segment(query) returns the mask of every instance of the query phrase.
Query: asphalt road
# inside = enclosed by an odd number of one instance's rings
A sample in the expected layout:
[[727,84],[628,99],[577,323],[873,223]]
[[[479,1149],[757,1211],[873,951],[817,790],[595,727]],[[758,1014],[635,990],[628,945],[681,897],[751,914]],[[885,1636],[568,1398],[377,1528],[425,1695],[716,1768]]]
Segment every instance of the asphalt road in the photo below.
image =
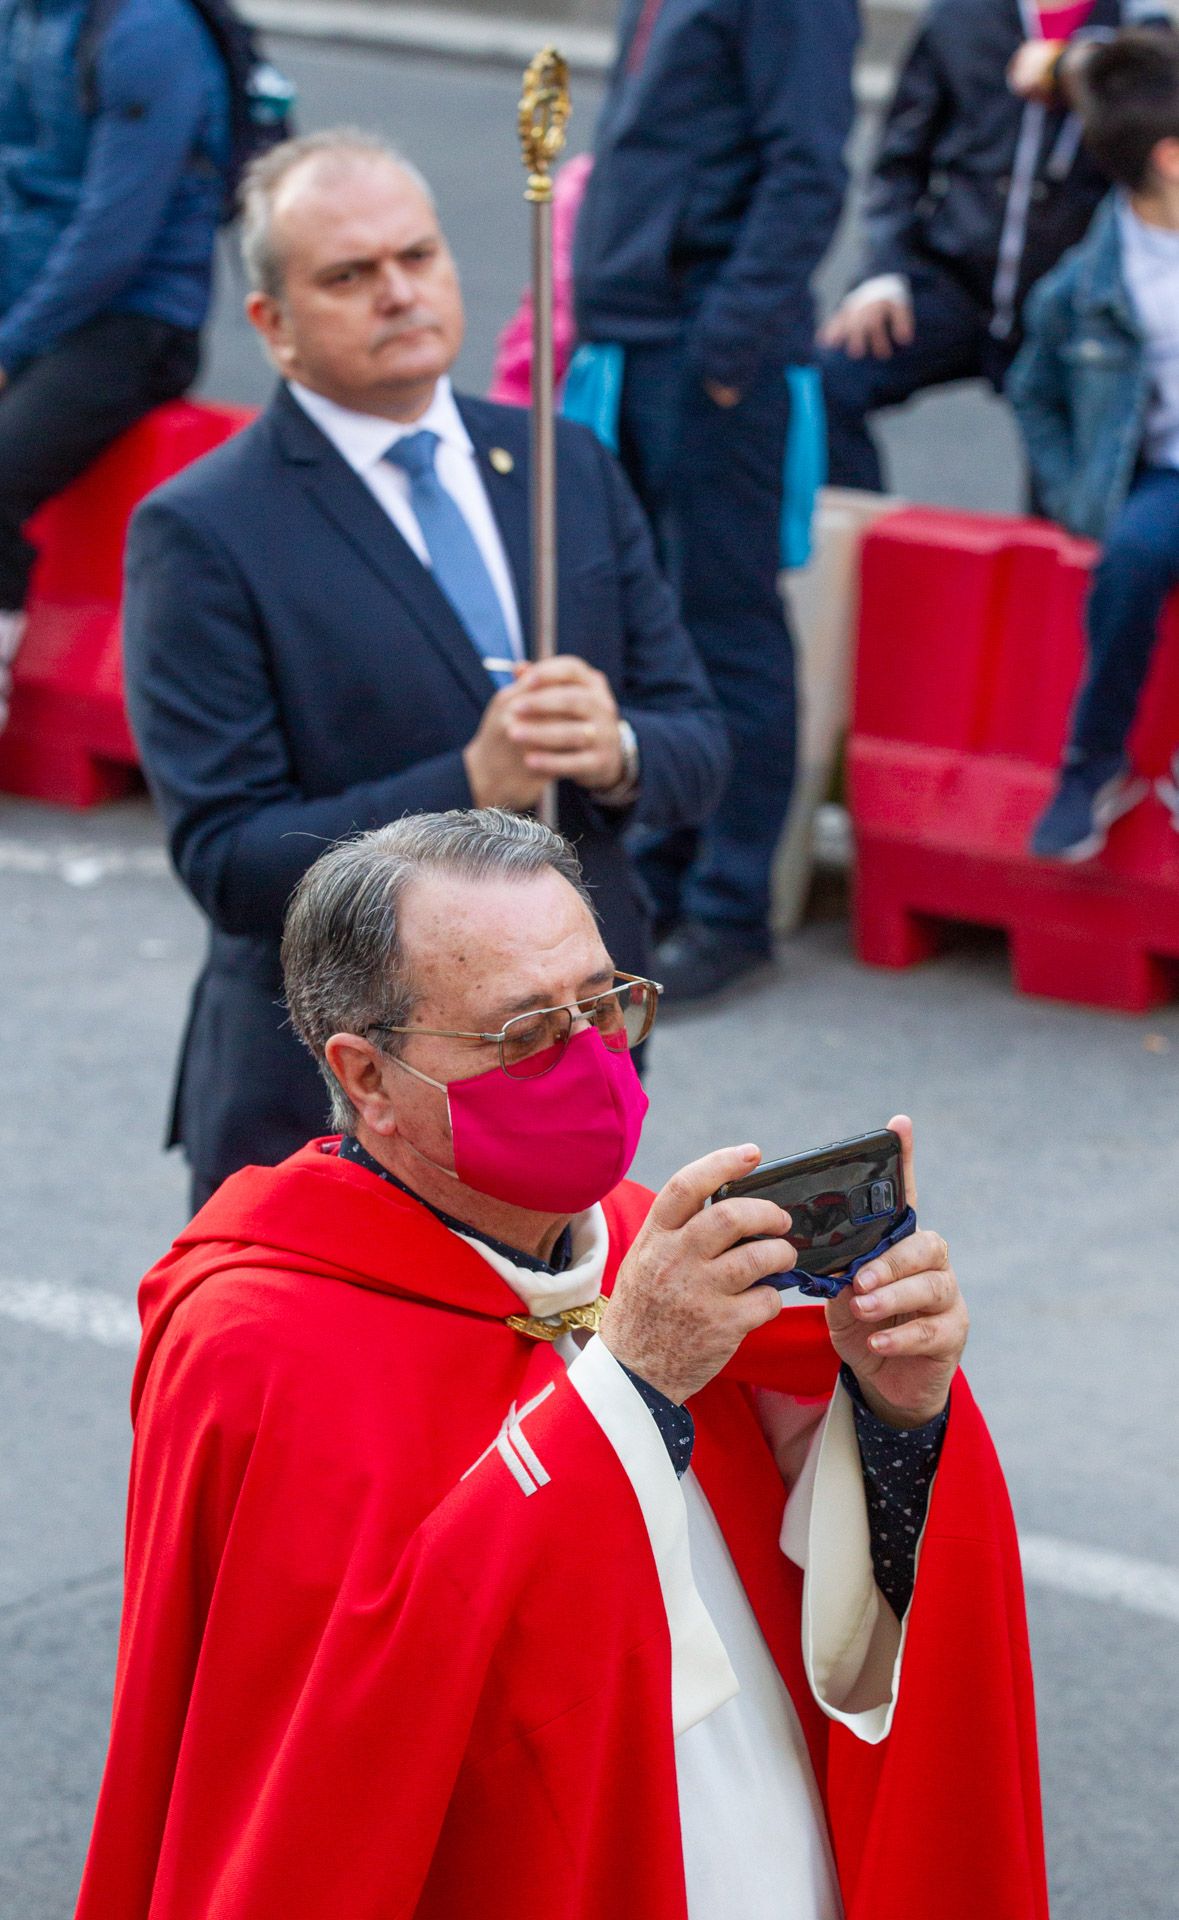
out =
[[[1179,1707],[1179,1493],[1173,1471],[1174,1259],[1179,1210],[1174,1118],[1179,1009],[1135,1021],[1015,998],[1000,945],[979,938],[912,974],[865,973],[851,961],[839,885],[821,889],[810,923],[756,987],[711,1012],[665,1020],[653,1048],[651,1117],[636,1172],[654,1182],[709,1145],[755,1136],[773,1153],[856,1132],[906,1108],[917,1119],[923,1216],[947,1234],[975,1316],[968,1364],[1006,1463],[1028,1559],[1056,1920],[1174,1920],[1179,1872],[1175,1820]],[[159,1151],[173,1058],[202,941],[198,916],[167,873],[153,819],[142,801],[77,818],[0,799],[0,1733],[0,1915],[5,1920],[61,1920],[70,1913],[102,1760],[117,1624],[135,1284],[184,1219],[184,1169]],[[513,299],[525,256],[509,75],[282,48],[304,91],[306,125],[347,117],[387,127],[433,176],[464,270],[473,319],[463,373],[476,388],[485,378],[495,326]],[[892,430],[900,482],[908,491],[991,506],[1013,502],[1019,478],[1002,415],[975,393],[945,396]],[[266,383],[225,285],[209,364],[209,388],[228,397],[262,398]],[[582,88],[577,129],[589,133],[591,88]]]

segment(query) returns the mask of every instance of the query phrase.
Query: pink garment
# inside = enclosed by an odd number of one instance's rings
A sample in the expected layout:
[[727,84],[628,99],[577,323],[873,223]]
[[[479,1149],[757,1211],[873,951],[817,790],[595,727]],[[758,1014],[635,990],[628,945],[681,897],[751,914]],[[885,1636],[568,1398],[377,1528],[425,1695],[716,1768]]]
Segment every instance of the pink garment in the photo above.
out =
[[[576,344],[573,312],[572,255],[575,224],[593,159],[587,154],[570,159],[559,171],[555,179],[553,201],[554,309],[554,363],[557,382],[563,379]],[[518,309],[499,335],[489,397],[498,402],[527,406],[531,399],[532,305],[530,292],[525,291]]]
[[1066,40],[1084,25],[1093,9],[1094,0],[1064,0],[1064,4],[1042,4],[1037,7],[1041,35],[1044,39],[1059,41]]

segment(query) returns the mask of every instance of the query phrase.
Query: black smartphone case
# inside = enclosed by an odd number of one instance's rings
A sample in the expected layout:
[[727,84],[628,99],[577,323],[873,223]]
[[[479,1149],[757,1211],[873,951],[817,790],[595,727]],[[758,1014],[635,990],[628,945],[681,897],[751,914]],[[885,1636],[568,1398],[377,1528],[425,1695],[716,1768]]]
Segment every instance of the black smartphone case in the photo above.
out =
[[840,1272],[856,1259],[871,1252],[900,1221],[907,1209],[900,1139],[893,1131],[885,1129],[763,1165],[751,1174],[720,1188],[713,1199],[743,1196],[770,1199],[786,1209],[793,1217],[788,1239],[797,1250],[799,1267],[818,1277]]

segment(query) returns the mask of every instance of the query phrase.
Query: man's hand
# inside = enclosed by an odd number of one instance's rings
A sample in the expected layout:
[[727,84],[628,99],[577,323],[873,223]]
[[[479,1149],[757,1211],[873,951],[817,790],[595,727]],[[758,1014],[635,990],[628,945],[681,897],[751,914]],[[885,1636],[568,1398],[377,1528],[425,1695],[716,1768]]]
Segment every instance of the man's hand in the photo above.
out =
[[[835,1349],[855,1373],[866,1401],[879,1418],[898,1428],[921,1426],[943,1410],[966,1340],[969,1320],[944,1240],[935,1233],[920,1230],[859,1271],[851,1287],[843,1290],[827,1307],[828,1326]],[[911,1205],[916,1204],[911,1120],[900,1115],[888,1122],[903,1143],[906,1193]]]
[[524,667],[514,687],[505,690],[509,702],[505,719],[506,736],[528,774],[540,780],[564,779],[591,791],[615,788],[623,777],[625,764],[617,704],[607,676],[575,656],[563,656]]
[[1012,57],[1007,69],[1007,82],[1009,90],[1021,99],[1050,105],[1056,99],[1058,78],[1057,65],[1065,43],[1057,40],[1034,39],[1024,42]]
[[517,692],[517,684],[497,690],[483,714],[478,730],[462,753],[473,805],[480,808],[495,806],[514,811],[524,811],[537,804],[545,784],[544,778],[526,767],[523,751],[509,732],[509,722]]
[[819,338],[822,345],[842,348],[852,359],[859,359],[869,353],[880,360],[890,358],[895,345],[910,345],[914,338],[913,309],[907,300],[888,296],[857,300],[854,291],[841,303],[820,331]]
[[748,1145],[715,1151],[677,1172],[658,1195],[641,1230],[621,1266],[599,1335],[616,1359],[676,1403],[681,1403],[718,1374],[749,1332],[775,1318],[783,1305],[777,1289],[754,1282],[793,1268],[797,1255],[783,1236],[791,1219],[776,1203],[752,1198],[730,1199],[706,1209],[703,1203],[722,1183],[753,1171],[762,1156],[758,1148]]
[[705,392],[715,405],[726,410],[732,409],[740,403],[742,396],[741,389],[711,380],[705,380],[704,384]]

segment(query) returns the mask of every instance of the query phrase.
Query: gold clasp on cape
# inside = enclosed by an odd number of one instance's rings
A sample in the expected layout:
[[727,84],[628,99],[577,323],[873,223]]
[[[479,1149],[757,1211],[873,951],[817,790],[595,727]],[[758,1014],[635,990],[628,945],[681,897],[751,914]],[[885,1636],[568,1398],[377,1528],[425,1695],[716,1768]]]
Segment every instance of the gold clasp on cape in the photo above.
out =
[[533,1339],[552,1342],[558,1339],[562,1333],[583,1328],[594,1334],[598,1331],[607,1303],[606,1295],[600,1295],[592,1303],[567,1309],[562,1313],[546,1317],[513,1315],[507,1317],[505,1324],[513,1330]]

